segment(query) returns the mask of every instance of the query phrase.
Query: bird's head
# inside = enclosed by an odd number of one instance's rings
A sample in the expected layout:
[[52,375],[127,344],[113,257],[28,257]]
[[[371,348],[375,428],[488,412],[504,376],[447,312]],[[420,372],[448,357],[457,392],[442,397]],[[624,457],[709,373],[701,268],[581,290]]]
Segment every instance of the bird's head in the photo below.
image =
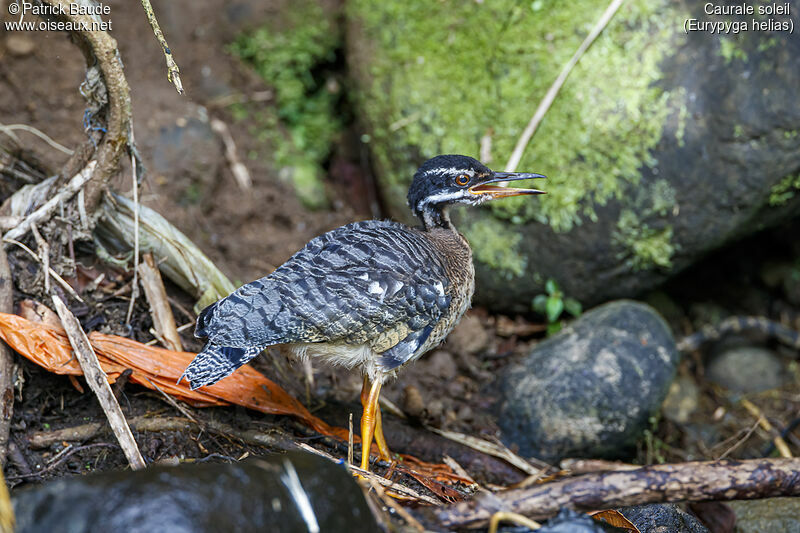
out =
[[489,200],[514,196],[544,194],[540,190],[515,188],[500,186],[504,182],[546,177],[540,174],[500,172],[493,171],[472,157],[460,155],[439,155],[425,162],[416,172],[408,194],[408,203],[415,215],[422,220],[426,228],[450,225],[447,216],[447,207],[453,204],[479,205]]

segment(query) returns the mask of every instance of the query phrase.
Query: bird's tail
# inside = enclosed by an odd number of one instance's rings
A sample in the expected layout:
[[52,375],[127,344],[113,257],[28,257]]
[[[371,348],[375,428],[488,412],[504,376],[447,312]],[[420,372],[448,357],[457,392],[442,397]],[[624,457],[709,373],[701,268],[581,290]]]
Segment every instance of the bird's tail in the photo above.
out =
[[241,348],[220,346],[209,342],[191,362],[179,379],[178,384],[186,377],[192,390],[213,384],[227,376],[251,360],[262,351],[264,347],[253,347]]

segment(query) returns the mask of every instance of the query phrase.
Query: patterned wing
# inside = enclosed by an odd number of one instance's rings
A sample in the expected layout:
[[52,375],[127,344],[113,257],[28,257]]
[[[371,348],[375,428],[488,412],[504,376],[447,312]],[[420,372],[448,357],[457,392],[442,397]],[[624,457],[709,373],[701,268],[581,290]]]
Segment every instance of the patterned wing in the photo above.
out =
[[239,288],[234,293],[203,311],[198,319],[196,335],[220,346],[243,348],[283,343],[341,341],[352,343],[370,342],[388,331],[406,331],[406,335],[398,337],[393,344],[382,343],[387,350],[411,334],[434,324],[449,306],[448,279],[438,253],[419,232],[395,222],[364,221],[345,226],[316,238],[270,275]]

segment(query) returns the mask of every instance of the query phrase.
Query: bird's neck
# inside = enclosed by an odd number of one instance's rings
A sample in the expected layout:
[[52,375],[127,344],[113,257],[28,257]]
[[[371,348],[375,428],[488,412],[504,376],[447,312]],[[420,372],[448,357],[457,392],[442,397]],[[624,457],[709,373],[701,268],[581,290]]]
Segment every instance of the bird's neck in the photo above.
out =
[[448,209],[448,206],[439,207],[427,206],[422,209],[418,216],[422,220],[424,229],[428,231],[436,229],[442,229],[456,231],[450,220]]

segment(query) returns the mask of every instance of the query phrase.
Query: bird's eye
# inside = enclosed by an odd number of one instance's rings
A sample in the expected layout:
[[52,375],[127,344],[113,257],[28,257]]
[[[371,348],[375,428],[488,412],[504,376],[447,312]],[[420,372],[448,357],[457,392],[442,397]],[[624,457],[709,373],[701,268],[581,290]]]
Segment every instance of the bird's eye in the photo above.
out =
[[456,183],[460,186],[464,186],[468,184],[470,180],[470,179],[469,175],[465,174],[460,174],[456,179]]

